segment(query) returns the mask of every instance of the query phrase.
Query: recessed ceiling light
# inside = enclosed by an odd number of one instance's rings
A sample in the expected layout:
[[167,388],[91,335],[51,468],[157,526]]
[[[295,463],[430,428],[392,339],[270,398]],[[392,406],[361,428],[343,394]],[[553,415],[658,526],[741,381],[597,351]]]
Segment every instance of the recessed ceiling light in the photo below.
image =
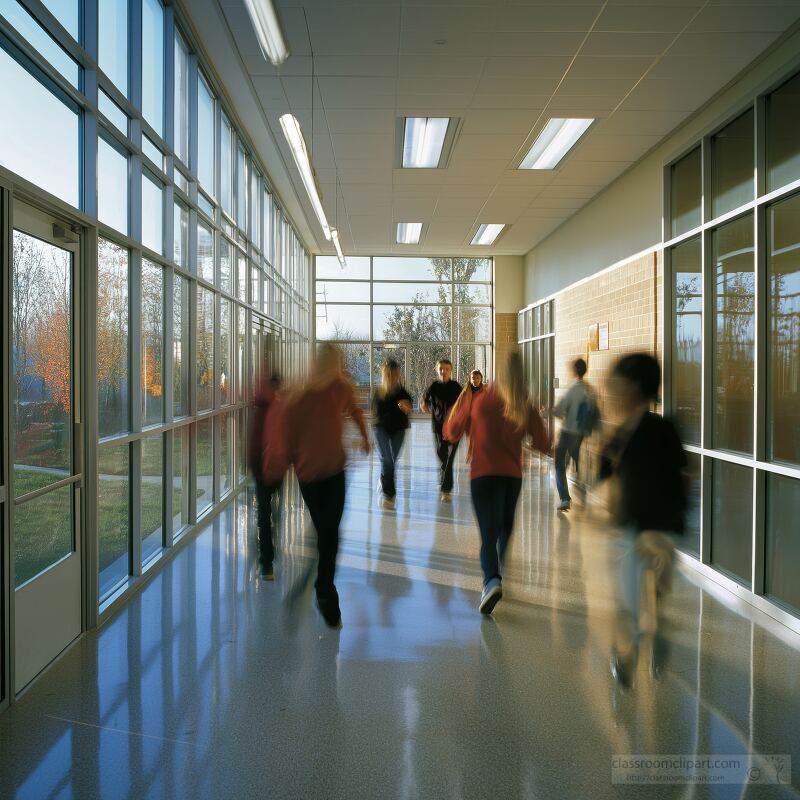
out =
[[418,244],[420,239],[423,222],[412,222],[410,223],[397,223],[396,242],[399,244]]
[[402,168],[437,168],[440,162],[445,139],[450,121],[450,118],[421,117],[419,118],[409,117],[405,119],[402,161]]
[[588,118],[554,118],[549,120],[520,164],[518,169],[554,169],[567,153],[577,142],[595,120]]
[[504,223],[494,223],[490,224],[481,224],[478,228],[471,242],[471,245],[492,245],[506,226]]
[[275,8],[272,0],[244,0],[264,57],[270,61],[274,66],[279,66],[289,57],[289,49]]

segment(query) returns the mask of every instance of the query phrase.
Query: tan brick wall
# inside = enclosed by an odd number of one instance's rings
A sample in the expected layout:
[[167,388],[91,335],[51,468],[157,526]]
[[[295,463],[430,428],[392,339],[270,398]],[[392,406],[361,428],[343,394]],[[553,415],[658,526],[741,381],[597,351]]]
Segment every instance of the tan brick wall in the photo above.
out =
[[518,338],[517,327],[518,313],[495,313],[495,360],[494,375],[496,376],[504,364],[507,356],[508,352],[519,349],[517,342]]
[[[572,380],[569,363],[579,356],[586,358],[589,366],[587,378],[600,394],[604,419],[613,419],[617,410],[614,399],[607,390],[607,381],[611,366],[624,352],[645,351],[653,353],[661,360],[663,349],[663,322],[660,318],[663,287],[663,253],[655,251],[590,279],[557,295],[555,299],[555,375],[559,380],[559,387],[555,391],[556,400]],[[609,350],[587,353],[588,330],[591,324],[605,322],[609,323]]]

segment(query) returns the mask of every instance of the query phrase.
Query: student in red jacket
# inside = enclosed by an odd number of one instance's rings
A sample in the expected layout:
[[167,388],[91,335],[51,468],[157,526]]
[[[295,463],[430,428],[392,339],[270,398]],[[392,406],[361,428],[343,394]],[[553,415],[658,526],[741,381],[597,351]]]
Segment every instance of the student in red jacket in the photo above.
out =
[[542,419],[529,400],[524,385],[522,362],[518,353],[510,353],[504,373],[498,382],[474,394],[468,387],[459,397],[444,425],[444,435],[450,441],[458,441],[465,432],[469,433],[472,449],[471,474],[471,494],[481,536],[480,560],[484,576],[484,586],[479,606],[480,613],[490,614],[502,596],[501,568],[513,529],[515,511],[522,484],[522,442],[529,437],[532,445],[542,453],[549,453],[550,443]]
[[341,351],[333,345],[324,344],[319,347],[309,381],[287,399],[284,417],[288,459],[294,466],[301,492],[316,530],[319,559],[315,590],[320,611],[329,627],[341,627],[341,617],[338,595],[334,581],[339,538],[339,527],[344,508],[346,455],[343,443],[344,419],[348,416],[358,426],[362,439],[362,448],[365,453],[370,453],[370,443],[362,410],[358,407],[353,386],[343,375]]
[[274,373],[264,381],[255,394],[250,428],[248,434],[248,462],[255,482],[259,541],[259,557],[261,576],[264,580],[274,580],[273,563],[275,554],[273,538],[278,516],[277,504],[287,464],[282,431],[282,420],[283,394],[280,390],[280,377]]

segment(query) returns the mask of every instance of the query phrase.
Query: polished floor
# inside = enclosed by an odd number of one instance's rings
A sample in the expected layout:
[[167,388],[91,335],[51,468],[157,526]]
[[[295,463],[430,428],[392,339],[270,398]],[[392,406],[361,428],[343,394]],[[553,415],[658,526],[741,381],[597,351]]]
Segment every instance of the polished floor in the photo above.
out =
[[[397,509],[386,513],[378,506],[376,457],[353,456],[338,573],[344,626],[339,632],[327,629],[307,596],[288,614],[282,596],[304,571],[313,547],[297,503],[286,509],[276,583],[262,582],[256,569],[252,498],[244,493],[101,629],[85,636],[0,718],[0,797],[17,798],[543,798],[671,797],[679,798],[800,797],[800,638],[755,611],[735,612],[732,597],[691,574],[679,574],[666,610],[671,656],[661,681],[651,678],[644,649],[632,692],[618,690],[607,671],[613,619],[615,537],[591,508],[555,516],[550,466],[533,459],[525,480],[507,578],[507,595],[490,620],[478,615],[478,540],[462,461],[452,505],[441,505],[434,484],[437,471],[428,426],[415,423],[402,458]],[[736,754],[759,769],[768,769],[770,753],[794,757],[791,785],[619,785],[611,781],[614,754]]]

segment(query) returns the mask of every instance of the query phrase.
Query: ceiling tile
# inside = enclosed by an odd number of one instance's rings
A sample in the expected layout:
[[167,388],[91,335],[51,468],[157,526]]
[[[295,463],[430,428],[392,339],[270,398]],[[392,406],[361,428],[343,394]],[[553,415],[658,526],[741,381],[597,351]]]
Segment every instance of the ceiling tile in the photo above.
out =
[[595,27],[596,31],[660,32],[676,32],[681,31],[696,13],[701,6],[701,1],[692,5],[678,6],[665,4],[661,5],[615,5],[606,7]]
[[603,32],[593,31],[588,38],[581,50],[582,56],[652,56],[661,55],[674,39],[674,33],[664,32]]

